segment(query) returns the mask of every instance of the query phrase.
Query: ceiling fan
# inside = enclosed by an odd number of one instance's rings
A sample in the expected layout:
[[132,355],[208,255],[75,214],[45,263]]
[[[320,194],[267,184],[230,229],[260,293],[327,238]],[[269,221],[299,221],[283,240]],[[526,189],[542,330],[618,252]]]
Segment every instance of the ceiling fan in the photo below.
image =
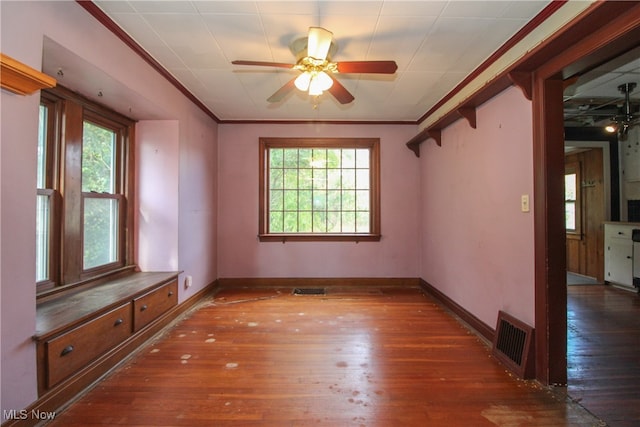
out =
[[630,100],[630,93],[636,88],[636,83],[632,82],[630,83],[626,83],[618,86],[618,90],[625,95],[624,103],[618,114],[611,118],[611,124],[606,127],[609,132],[613,132],[617,131],[622,140],[626,138],[629,128],[638,124],[639,115],[635,115]]
[[267,66],[297,70],[302,72],[297,77],[293,78],[266,100],[270,102],[279,102],[291,91],[296,88],[302,91],[308,91],[309,95],[318,96],[327,91],[333,95],[341,104],[347,104],[354,100],[354,96],[335,78],[334,73],[359,73],[394,74],[397,69],[396,61],[354,61],[332,62],[331,55],[338,49],[333,40],[333,33],[321,27],[309,27],[308,36],[294,41],[291,45],[291,50],[296,54],[297,60],[296,64],[243,60],[234,60],[231,64],[240,65]]

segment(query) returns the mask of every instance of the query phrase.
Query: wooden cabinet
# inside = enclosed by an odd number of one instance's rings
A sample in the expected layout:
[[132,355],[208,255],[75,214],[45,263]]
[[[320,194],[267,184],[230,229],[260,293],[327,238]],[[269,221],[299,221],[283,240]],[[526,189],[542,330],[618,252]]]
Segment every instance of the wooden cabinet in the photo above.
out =
[[141,329],[158,316],[173,306],[177,304],[177,280],[170,283],[133,300],[134,314],[134,332]]
[[60,388],[67,388],[77,392],[77,384],[89,384],[125,357],[130,350],[159,330],[167,312],[177,305],[178,272],[163,273],[134,273],[82,291],[43,302],[37,306],[36,333],[33,338],[37,342],[38,362],[38,388],[40,396]]
[[125,304],[77,327],[70,331],[45,341],[46,350],[47,384],[49,388],[54,386],[61,381],[128,337],[131,333],[132,304]]
[[640,225],[629,224],[625,223],[605,223],[605,234],[604,238],[605,254],[605,281],[633,289],[633,243],[631,237],[633,229],[639,227]]

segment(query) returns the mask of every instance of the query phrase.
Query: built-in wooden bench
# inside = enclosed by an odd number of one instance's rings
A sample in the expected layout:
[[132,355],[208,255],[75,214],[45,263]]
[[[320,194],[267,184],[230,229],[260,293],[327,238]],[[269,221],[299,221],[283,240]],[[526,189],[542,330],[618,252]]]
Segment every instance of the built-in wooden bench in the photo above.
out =
[[178,272],[133,272],[93,287],[38,303],[37,309],[36,332],[33,338],[37,344],[38,389],[40,404],[50,410],[55,410],[102,376],[176,317],[178,298]]

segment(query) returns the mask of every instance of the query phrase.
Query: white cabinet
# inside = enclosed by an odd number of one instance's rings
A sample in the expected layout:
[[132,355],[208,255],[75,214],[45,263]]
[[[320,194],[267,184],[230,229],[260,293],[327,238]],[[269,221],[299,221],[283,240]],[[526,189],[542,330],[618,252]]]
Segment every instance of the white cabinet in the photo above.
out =
[[614,224],[606,223],[604,232],[605,258],[605,281],[633,289],[633,243],[631,237],[633,229],[639,227],[638,225],[628,224]]

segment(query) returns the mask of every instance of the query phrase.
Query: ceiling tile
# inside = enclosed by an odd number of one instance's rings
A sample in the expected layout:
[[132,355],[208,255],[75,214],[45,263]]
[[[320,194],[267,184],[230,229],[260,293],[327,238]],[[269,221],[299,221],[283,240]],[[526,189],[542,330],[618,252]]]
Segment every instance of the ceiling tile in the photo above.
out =
[[[253,1],[136,1],[96,1],[97,5],[212,111],[218,117],[227,120],[417,120],[551,2],[546,0],[494,1],[369,0],[341,1],[332,0],[284,1],[257,0]],[[279,68],[231,65],[231,60],[238,59],[293,63],[295,58],[289,47],[291,42],[307,35],[309,26],[322,26],[333,32],[338,51],[332,59],[336,61],[361,60],[395,60],[399,68],[394,75],[358,74],[337,74],[337,78],[356,98],[351,104],[341,105],[327,92],[315,101],[296,89],[280,103],[270,103],[265,100],[299,72]],[[639,81],[640,61],[637,54],[611,65],[611,69],[589,75],[590,84],[575,84],[578,93],[604,93],[616,89],[615,85],[628,80]],[[92,86],[99,83],[85,81],[83,86]]]

